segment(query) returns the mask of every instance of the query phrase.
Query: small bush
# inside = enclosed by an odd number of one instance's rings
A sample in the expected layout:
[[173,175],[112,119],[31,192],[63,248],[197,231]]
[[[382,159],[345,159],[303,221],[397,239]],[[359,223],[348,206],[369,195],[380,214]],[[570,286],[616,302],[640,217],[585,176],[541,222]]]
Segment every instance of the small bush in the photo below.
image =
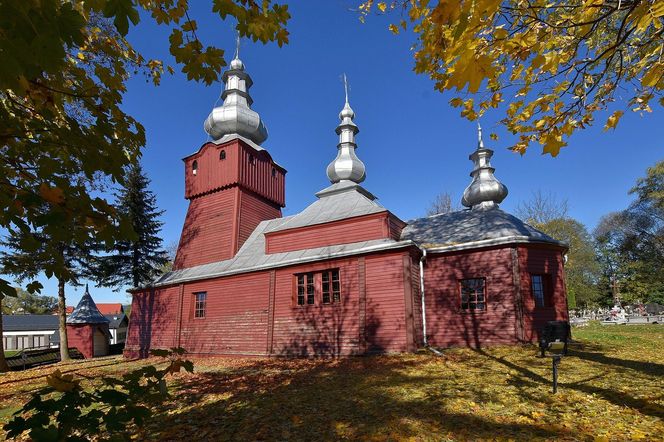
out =
[[134,425],[141,425],[145,418],[151,416],[152,408],[169,397],[166,382],[166,377],[183,369],[193,373],[193,362],[183,359],[186,350],[179,348],[172,348],[168,350],[152,350],[152,355],[164,358],[168,361],[168,365],[162,369],[149,365],[125,374],[121,378],[101,377],[102,385],[84,389],[80,379],[75,379],[73,374],[63,374],[57,369],[47,377],[47,386],[34,393],[31,398],[4,427],[7,438],[15,438],[27,432],[32,441],[86,441],[92,439],[114,441],[130,440],[129,426]]

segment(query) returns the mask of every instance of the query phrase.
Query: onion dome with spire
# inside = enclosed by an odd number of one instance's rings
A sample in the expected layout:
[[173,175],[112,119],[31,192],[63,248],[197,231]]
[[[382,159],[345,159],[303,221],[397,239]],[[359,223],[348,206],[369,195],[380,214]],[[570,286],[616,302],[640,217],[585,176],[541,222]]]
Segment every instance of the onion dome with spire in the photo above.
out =
[[69,324],[97,324],[108,323],[110,322],[99,310],[96,304],[90,294],[86,283],[85,293],[74,310],[67,318],[66,323]]
[[357,146],[355,142],[355,136],[360,130],[353,121],[355,114],[349,104],[348,97],[348,88],[345,74],[344,74],[345,98],[345,104],[339,115],[341,122],[336,128],[336,132],[339,136],[338,152],[336,158],[327,166],[327,176],[333,184],[343,181],[351,181],[357,183],[361,183],[366,177],[365,167],[361,160],[356,156],[355,150]]
[[478,148],[468,157],[474,164],[474,168],[470,175],[473,178],[471,183],[465,190],[461,201],[463,205],[472,209],[485,209],[495,207],[504,200],[508,193],[507,187],[498,180],[494,175],[495,169],[491,166],[490,161],[493,154],[492,150],[484,147],[481,127],[478,123]]
[[245,71],[244,63],[239,59],[239,38],[235,56],[230,63],[230,69],[224,72],[222,76],[225,86],[222,96],[223,104],[214,108],[205,121],[204,126],[205,131],[215,140],[219,140],[226,135],[235,134],[245,137],[259,145],[267,139],[268,132],[259,114],[250,108],[253,102],[248,92],[253,83],[251,77]]

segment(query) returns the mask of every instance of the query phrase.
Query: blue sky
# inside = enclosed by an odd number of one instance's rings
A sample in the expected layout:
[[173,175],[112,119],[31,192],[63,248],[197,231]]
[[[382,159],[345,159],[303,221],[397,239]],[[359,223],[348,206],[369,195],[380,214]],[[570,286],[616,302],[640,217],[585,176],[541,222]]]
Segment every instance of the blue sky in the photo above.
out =
[[[260,113],[268,128],[269,138],[263,145],[287,171],[285,215],[298,212],[315,200],[314,193],[328,185],[324,168],[336,155],[338,114],[343,104],[342,72],[347,74],[350,85],[350,99],[359,129],[357,153],[367,167],[367,180],[362,184],[379,198],[380,202],[403,220],[422,216],[434,195],[447,190],[457,202],[470,179],[471,164],[467,157],[476,146],[476,127],[447,104],[453,95],[435,92],[431,80],[413,72],[412,35],[393,36],[387,29],[388,21],[383,17],[372,17],[363,25],[350,9],[357,3],[341,0],[314,1],[288,0],[292,18],[289,24],[290,44],[283,47],[243,41],[240,55],[255,83],[250,92],[254,100],[253,109]],[[644,175],[645,169],[664,157],[661,108],[651,115],[626,113],[616,131],[602,132],[603,122],[573,136],[557,158],[541,155],[541,148],[534,145],[524,157],[507,151],[511,137],[496,124],[501,114],[488,114],[481,120],[486,133],[498,132],[499,141],[484,140],[495,152],[493,163],[498,178],[509,187],[509,194],[501,207],[509,212],[538,189],[569,201],[570,214],[592,229],[603,214],[625,208],[632,198],[627,194],[637,178]],[[160,87],[154,87],[141,76],[131,79],[123,107],[146,127],[147,143],[142,161],[161,209],[165,209],[163,236],[166,245],[178,240],[188,203],[183,197],[183,168],[181,159],[208,140],[202,124],[221,93],[221,84],[207,86],[187,81],[183,74],[165,75]],[[234,50],[234,21],[223,22],[212,13],[209,0],[192,2],[191,18],[199,22],[198,37],[205,43],[225,47],[230,59]],[[174,64],[168,52],[168,29],[155,26],[147,16],[131,33],[130,40],[144,55]],[[91,293],[98,302],[129,302],[126,293],[91,287]],[[76,305],[83,289],[68,287],[68,304]],[[56,282],[44,280],[45,294],[56,295]]]

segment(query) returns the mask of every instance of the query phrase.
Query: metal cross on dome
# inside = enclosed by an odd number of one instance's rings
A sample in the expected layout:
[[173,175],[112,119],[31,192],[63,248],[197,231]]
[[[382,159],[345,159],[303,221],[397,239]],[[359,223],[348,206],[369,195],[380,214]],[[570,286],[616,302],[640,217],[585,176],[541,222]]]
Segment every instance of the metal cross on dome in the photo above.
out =
[[239,30],[237,31],[236,32],[236,44],[235,59],[239,59],[240,41],[240,34]]
[[345,102],[348,103],[348,85],[347,78],[345,73],[343,73],[343,79],[345,94]]

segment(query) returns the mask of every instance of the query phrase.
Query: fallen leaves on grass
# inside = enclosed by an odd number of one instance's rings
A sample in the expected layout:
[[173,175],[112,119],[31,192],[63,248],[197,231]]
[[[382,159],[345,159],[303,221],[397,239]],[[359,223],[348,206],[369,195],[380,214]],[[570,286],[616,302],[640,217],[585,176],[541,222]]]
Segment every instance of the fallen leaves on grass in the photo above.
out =
[[[480,350],[462,349],[445,350],[443,358],[425,354],[414,354],[327,360],[298,360],[203,358],[195,360],[196,373],[186,376],[174,374],[171,387],[174,397],[159,408],[148,423],[134,435],[139,440],[191,440],[194,434],[198,440],[480,440],[662,440],[664,411],[664,358],[661,349],[664,344],[664,326],[605,327],[593,325],[573,332],[576,341],[560,364],[559,394],[551,394],[551,359],[536,357],[537,351],[533,346],[495,347]],[[85,375],[122,373],[142,362],[117,362],[113,365],[86,370],[82,365],[78,372]],[[9,394],[0,377],[0,396]]]

